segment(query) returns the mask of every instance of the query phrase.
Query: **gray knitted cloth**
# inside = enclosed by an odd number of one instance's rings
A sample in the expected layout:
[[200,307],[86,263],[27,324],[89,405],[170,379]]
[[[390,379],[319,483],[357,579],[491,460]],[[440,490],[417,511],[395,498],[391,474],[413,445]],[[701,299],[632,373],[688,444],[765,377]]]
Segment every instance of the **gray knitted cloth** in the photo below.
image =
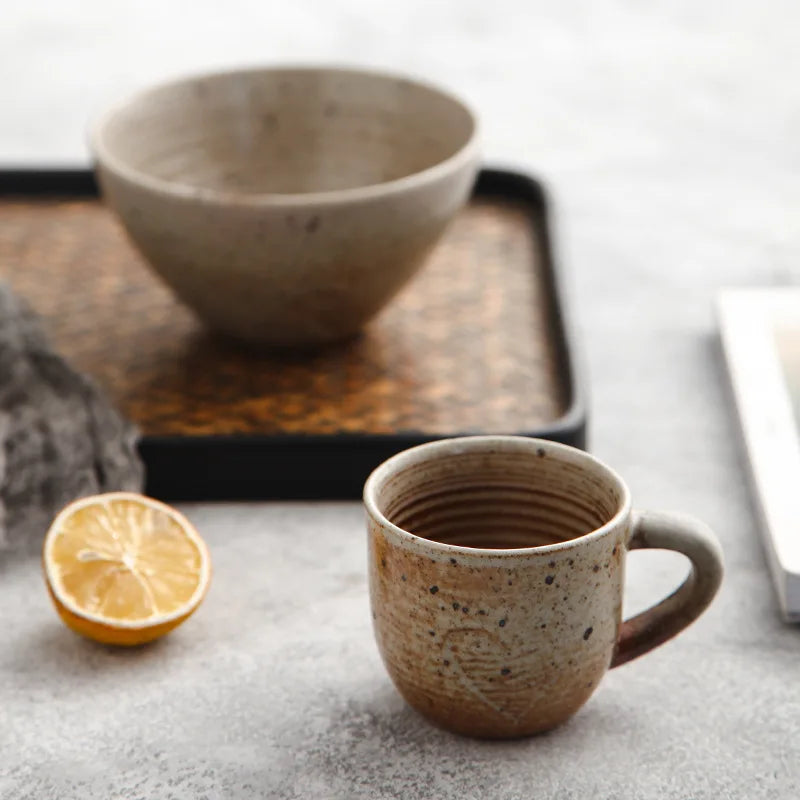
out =
[[37,316],[7,287],[0,283],[0,552],[32,552],[39,548],[49,523],[60,508],[73,499],[102,491],[119,490],[141,491],[143,482],[143,467],[135,449],[136,433],[134,427],[122,418],[90,380],[74,371],[50,347]]

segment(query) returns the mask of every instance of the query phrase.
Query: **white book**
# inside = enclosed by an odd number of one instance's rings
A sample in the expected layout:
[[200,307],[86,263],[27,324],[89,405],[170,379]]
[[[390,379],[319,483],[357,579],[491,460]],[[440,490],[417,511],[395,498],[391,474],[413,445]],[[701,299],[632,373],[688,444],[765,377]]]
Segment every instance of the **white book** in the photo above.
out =
[[800,288],[769,288],[765,289],[731,289],[721,292],[718,303],[721,337],[746,451],[768,559],[781,611],[788,621],[800,621]]

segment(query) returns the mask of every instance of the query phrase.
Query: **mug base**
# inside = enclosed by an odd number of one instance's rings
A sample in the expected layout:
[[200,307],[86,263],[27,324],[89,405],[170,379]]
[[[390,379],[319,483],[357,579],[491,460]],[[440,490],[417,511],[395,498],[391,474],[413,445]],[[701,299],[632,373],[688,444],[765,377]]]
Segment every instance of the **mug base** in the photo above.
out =
[[510,740],[528,738],[545,734],[566,723],[578,712],[588,698],[583,698],[579,705],[562,706],[548,709],[540,715],[531,715],[524,719],[518,721],[489,714],[466,713],[462,707],[451,710],[440,708],[425,708],[403,696],[407,703],[427,721],[436,727],[450,733],[469,738],[485,740]]

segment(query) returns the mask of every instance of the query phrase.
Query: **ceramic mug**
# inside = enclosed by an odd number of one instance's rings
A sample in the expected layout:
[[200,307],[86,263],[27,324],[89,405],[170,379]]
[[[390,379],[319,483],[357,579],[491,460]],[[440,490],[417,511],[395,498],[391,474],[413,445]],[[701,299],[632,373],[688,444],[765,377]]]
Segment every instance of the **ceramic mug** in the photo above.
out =
[[[553,728],[575,713],[594,692],[605,672],[656,647],[686,627],[706,609],[721,583],[723,568],[721,549],[711,530],[698,520],[672,513],[633,512],[628,487],[612,469],[584,451],[548,441],[512,436],[479,436],[437,441],[402,452],[380,465],[366,481],[364,497],[368,520],[370,599],[377,643],[390,677],[408,703],[436,724],[460,734],[496,738],[524,736]],[[621,620],[625,562],[628,551],[641,548],[671,549],[687,556],[693,568],[684,583],[668,598],[628,620]]]

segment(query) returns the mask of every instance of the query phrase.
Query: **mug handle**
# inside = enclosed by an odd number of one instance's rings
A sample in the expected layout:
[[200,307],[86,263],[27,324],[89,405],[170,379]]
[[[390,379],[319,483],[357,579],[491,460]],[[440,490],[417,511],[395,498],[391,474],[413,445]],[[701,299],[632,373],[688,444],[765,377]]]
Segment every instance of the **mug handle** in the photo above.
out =
[[628,550],[650,548],[676,551],[688,557],[692,565],[691,571],[681,586],[673,593],[656,605],[637,615],[622,622],[614,655],[610,667],[616,667],[640,656],[674,636],[695,620],[709,605],[721,584],[724,568],[721,548],[710,528],[696,519],[680,514],[661,512],[637,512],[634,516],[631,537],[627,546]]

